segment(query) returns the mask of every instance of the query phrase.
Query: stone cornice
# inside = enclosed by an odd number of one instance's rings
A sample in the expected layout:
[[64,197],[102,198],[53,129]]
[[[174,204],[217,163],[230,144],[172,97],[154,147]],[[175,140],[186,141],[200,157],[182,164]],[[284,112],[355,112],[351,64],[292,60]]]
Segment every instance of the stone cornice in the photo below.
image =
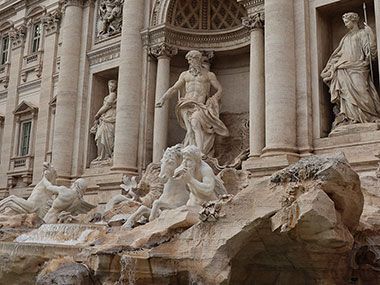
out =
[[69,6],[77,6],[82,7],[86,5],[88,1],[84,0],[63,0],[62,4],[63,4],[64,9],[68,7]]
[[204,50],[211,50],[218,51],[234,49],[246,46],[249,44],[250,38],[250,31],[241,25],[232,29],[217,31],[219,32],[203,31],[198,31],[179,28],[164,24],[141,32],[142,39],[144,45],[154,46],[165,43],[183,50],[199,49],[199,46],[202,46]]
[[164,57],[171,57],[177,54],[178,52],[178,48],[172,46],[165,43],[161,43],[161,44],[154,46],[150,48],[150,54],[155,57],[157,58]]
[[119,58],[120,56],[120,42],[117,42],[117,43],[110,46],[106,46],[100,49],[88,52],[87,54],[89,61],[89,65],[91,66],[114,59]]
[[238,0],[238,4],[239,3],[244,6],[247,10],[248,14],[250,14],[250,10],[251,10],[258,6],[263,6],[264,4],[264,0]]

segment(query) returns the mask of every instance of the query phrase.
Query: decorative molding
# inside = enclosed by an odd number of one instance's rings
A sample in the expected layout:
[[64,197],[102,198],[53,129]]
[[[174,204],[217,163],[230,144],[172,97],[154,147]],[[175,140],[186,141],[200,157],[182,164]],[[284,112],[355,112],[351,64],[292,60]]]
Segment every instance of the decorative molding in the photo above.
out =
[[120,57],[120,43],[116,43],[116,44],[109,46],[104,47],[100,49],[88,52],[87,54],[89,61],[89,65],[91,66],[115,59]]
[[24,45],[26,34],[27,28],[25,24],[21,24],[21,25],[15,28],[12,28],[10,32],[10,37],[12,44],[12,49],[15,49],[20,47]]
[[52,11],[45,15],[42,19],[43,26],[45,27],[45,32],[46,30],[45,36],[47,36],[57,32],[59,30],[59,26],[61,21],[62,15],[61,9],[59,8],[57,9]]
[[80,0],[63,0],[63,3],[62,3],[65,10],[68,6],[76,6],[83,7],[86,3],[88,1]]
[[161,44],[154,46],[150,48],[150,54],[155,57],[157,58],[164,57],[171,57],[177,54],[178,54],[178,48],[171,46],[165,43],[161,43]]
[[163,24],[165,25],[158,26],[151,29],[142,31],[141,34],[144,46],[155,46],[164,43],[183,50],[199,49],[199,45],[205,50],[211,50],[218,51],[235,49],[249,45],[250,39],[250,32],[245,27],[241,25],[232,29],[217,31],[219,32],[201,31],[197,31],[177,28],[169,25]]
[[3,83],[4,88],[7,88],[9,83],[9,76],[10,68],[10,64],[8,61],[8,63],[1,65],[0,66],[0,83]]
[[254,12],[255,9],[260,6],[263,8],[264,6],[264,0],[237,0],[238,3],[242,5],[247,11],[249,16],[252,12]]
[[0,91],[0,100],[5,99],[6,98],[8,94],[8,90],[2,90],[4,91]]
[[31,81],[23,84],[18,87],[18,92],[24,92],[28,90],[35,89],[39,89],[41,85],[41,81],[40,79],[36,79],[36,80]]

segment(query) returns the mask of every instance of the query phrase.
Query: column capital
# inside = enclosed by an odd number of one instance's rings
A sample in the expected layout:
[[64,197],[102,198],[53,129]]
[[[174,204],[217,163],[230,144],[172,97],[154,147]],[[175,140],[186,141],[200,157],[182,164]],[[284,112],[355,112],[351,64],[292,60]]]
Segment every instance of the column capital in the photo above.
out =
[[169,58],[177,54],[178,52],[178,48],[172,46],[165,43],[164,43],[157,45],[150,48],[150,54],[155,57],[157,58],[164,57],[169,57]]
[[248,27],[248,28],[253,30],[256,29],[262,29],[264,26],[264,21],[265,17],[264,10],[260,10],[262,11],[259,11],[246,17],[242,18],[242,25]]
[[10,38],[12,42],[12,48],[15,49],[20,47],[23,46],[25,40],[27,28],[25,24],[21,24],[21,25],[15,28],[12,28],[10,32]]
[[52,11],[47,14],[42,18],[42,22],[45,28],[46,32],[46,36],[57,32],[58,31],[62,16],[62,13],[60,8],[57,9]]
[[69,6],[76,6],[83,7],[86,3],[88,1],[82,0],[63,0],[62,2],[64,9]]

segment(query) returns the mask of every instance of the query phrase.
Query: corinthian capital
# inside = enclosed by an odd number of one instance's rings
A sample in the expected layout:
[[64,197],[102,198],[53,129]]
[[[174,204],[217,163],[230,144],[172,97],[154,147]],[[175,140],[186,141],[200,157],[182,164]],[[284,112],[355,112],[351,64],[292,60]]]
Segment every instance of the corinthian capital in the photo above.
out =
[[15,28],[12,28],[11,32],[10,30],[10,38],[12,42],[12,48],[15,49],[22,46],[24,43],[27,29],[25,24],[21,24],[21,25]]
[[43,17],[42,22],[46,30],[46,35],[49,35],[58,31],[59,26],[61,19],[62,16],[61,9],[57,9],[50,12]]
[[243,18],[242,19],[242,25],[243,25],[251,29],[259,29],[263,28],[264,24],[264,13],[265,12],[261,11]]
[[165,43],[163,43],[156,46],[151,47],[150,50],[150,54],[155,57],[158,58],[163,56],[167,57],[171,57],[177,54],[178,52],[178,48],[174,47],[171,46]]

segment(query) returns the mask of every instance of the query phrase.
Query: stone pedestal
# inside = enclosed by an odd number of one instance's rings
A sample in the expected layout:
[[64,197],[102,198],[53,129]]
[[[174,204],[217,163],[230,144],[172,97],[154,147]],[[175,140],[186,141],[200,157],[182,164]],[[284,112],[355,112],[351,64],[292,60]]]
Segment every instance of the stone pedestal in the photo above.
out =
[[[168,44],[163,44],[156,47],[151,48],[151,54],[158,58],[157,70],[156,89],[155,102],[159,101],[164,93],[168,90],[170,82],[170,60],[171,56],[177,54],[178,50],[167,45]],[[167,146],[168,120],[168,104],[166,104],[161,108],[156,108],[154,115],[153,143],[153,162],[158,163],[162,157],[163,153]]]
[[52,162],[55,167],[60,178],[66,179],[70,179],[71,175],[74,143],[73,142],[75,123],[78,92],[79,62],[81,48],[82,22],[83,4],[79,1],[70,0],[65,2],[65,6],[64,21],[62,29],[62,41],[61,58],[57,97],[57,103],[55,125],[55,130],[53,144]]
[[115,139],[113,171],[133,172],[137,172],[139,135],[140,110],[142,94],[142,79],[143,47],[140,32],[144,25],[144,7],[146,1],[136,0],[125,0],[123,7],[123,24],[122,29],[118,87],[118,95],[117,110],[115,130]]

